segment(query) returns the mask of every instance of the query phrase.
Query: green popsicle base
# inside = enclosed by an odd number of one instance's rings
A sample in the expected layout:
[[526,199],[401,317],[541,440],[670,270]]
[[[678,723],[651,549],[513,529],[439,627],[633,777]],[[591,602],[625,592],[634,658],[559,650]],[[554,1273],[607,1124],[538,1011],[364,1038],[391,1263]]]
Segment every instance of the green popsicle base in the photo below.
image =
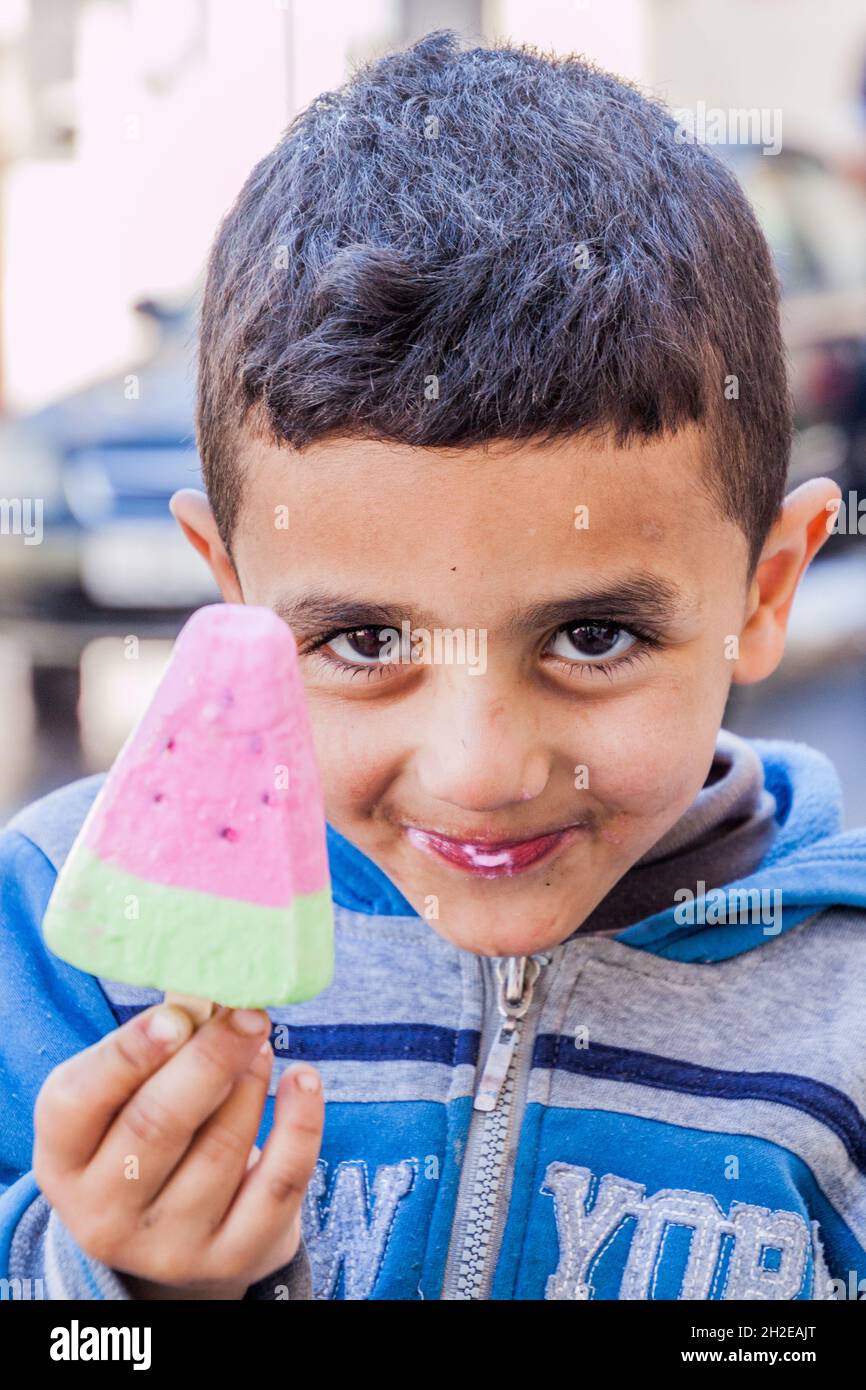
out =
[[203,997],[229,1007],[264,1008],[303,1001],[321,992],[333,978],[333,918],[330,888],[296,897],[290,908],[275,908],[151,882],[103,861],[81,846],[75,846],[61,873],[43,919],[43,935],[49,948],[62,959],[89,973],[125,983]]

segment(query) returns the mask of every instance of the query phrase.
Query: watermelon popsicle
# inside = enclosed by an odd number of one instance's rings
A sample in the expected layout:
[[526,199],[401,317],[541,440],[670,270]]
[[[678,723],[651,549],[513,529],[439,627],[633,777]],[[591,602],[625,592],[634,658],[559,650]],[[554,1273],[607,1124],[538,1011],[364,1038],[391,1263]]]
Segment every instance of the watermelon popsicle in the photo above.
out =
[[195,996],[224,1006],[264,1008],[309,999],[326,987],[333,973],[333,925],[323,799],[293,635],[287,625],[266,607],[215,603],[197,610],[182,629],[154,698],[112,766],[58,876],[42,925],[46,943],[56,955],[82,969],[109,979]]

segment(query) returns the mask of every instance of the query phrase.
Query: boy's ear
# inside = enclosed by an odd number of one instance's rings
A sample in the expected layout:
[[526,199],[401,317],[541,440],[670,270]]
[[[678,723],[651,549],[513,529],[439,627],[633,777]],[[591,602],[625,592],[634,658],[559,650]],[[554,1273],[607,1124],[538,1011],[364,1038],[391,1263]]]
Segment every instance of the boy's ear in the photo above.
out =
[[187,539],[206,561],[226,602],[243,603],[243,595],[233,564],[221,540],[213,513],[207,498],[202,492],[191,488],[184,488],[173,494],[169,504],[172,513],[182,529]]
[[833,506],[841,496],[840,488],[828,478],[816,478],[802,484],[785,498],[780,514],[765,543],[749,590],[745,624],[739,638],[739,655],[733,677],[734,683],[747,684],[764,679],[775,670],[782,658],[791,607],[801,578],[811,560],[828,538],[839,507]]

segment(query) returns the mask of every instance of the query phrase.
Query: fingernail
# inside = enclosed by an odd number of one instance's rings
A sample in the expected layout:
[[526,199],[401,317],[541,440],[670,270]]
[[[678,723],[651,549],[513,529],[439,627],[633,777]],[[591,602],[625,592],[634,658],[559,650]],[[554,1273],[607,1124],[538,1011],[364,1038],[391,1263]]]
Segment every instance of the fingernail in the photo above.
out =
[[252,1036],[259,1034],[270,1028],[270,1021],[267,1015],[260,1011],[248,1010],[232,1010],[229,1019],[230,1026],[241,1035]]
[[146,1031],[151,1040],[162,1043],[179,1042],[189,1031],[182,1018],[170,1008],[159,1008],[148,1019]]
[[265,1039],[265,1040],[261,1045],[259,1051],[261,1054],[266,1056],[271,1053],[271,1047],[269,1039]]
[[294,1073],[294,1077],[296,1086],[303,1091],[309,1093],[314,1093],[319,1090],[320,1080],[318,1073],[311,1069],[304,1068],[299,1070]]

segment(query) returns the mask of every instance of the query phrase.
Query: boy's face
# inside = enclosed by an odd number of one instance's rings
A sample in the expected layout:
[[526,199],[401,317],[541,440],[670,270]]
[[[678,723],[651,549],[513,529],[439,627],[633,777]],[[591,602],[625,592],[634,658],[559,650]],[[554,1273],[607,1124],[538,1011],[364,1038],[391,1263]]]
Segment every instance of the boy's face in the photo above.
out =
[[508,444],[448,452],[346,438],[313,445],[301,454],[256,442],[245,457],[244,501],[234,543],[239,586],[211,534],[211,561],[226,599],[271,607],[289,620],[298,643],[330,823],[381,867],[433,929],[463,949],[491,955],[525,955],[563,941],[693,802],[707,775],[738,653],[737,642],[757,602],[757,588],[747,583],[747,540],[701,487],[701,436],[691,428],[672,439],[620,449],[603,440]]

